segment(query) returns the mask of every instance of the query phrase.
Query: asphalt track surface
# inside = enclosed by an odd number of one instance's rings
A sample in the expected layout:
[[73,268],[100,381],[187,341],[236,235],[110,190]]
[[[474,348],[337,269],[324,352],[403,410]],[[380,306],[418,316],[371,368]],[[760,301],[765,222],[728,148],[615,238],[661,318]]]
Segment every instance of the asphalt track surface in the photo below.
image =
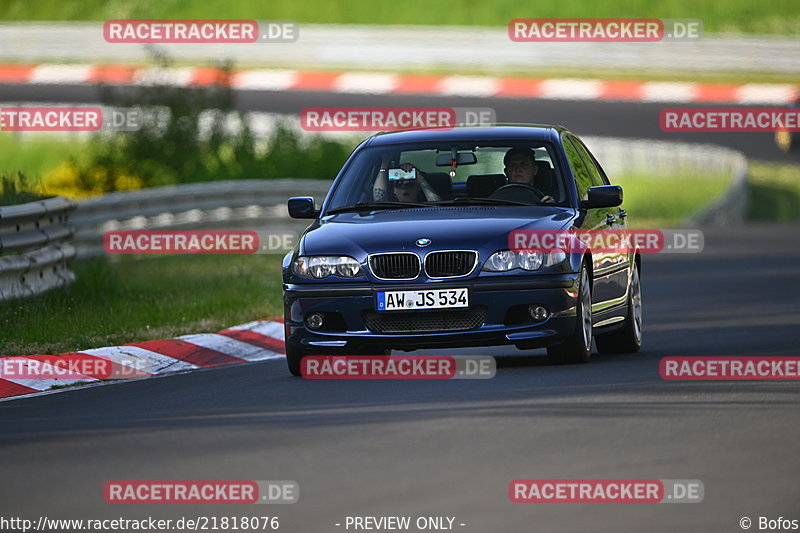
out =
[[[4,516],[75,518],[131,518],[217,515],[280,516],[282,532],[345,531],[336,525],[350,515],[455,516],[457,530],[483,532],[555,531],[564,532],[739,532],[739,518],[764,516],[800,519],[797,444],[800,439],[800,385],[796,382],[667,382],[660,379],[657,366],[661,356],[797,356],[797,334],[800,323],[800,244],[795,226],[764,226],[708,230],[703,253],[644,256],[645,347],[639,355],[597,356],[587,365],[551,366],[512,347],[459,351],[497,355],[500,366],[495,379],[479,381],[308,381],[289,377],[281,360],[84,389],[0,403],[0,508]],[[300,502],[291,506],[113,506],[103,502],[102,487],[106,481],[126,479],[285,479],[300,483]],[[520,478],[615,478],[700,479],[705,485],[705,501],[694,504],[511,504],[507,498],[508,482]]]
[[[431,106],[474,107],[492,107],[495,111],[498,122],[519,123],[547,123],[564,125],[577,134],[717,144],[740,150],[749,158],[786,162],[800,162],[800,152],[786,155],[776,148],[772,133],[701,133],[697,132],[667,133],[659,129],[659,112],[665,108],[708,107],[744,107],[729,105],[722,106],[712,105],[594,101],[570,101],[535,99],[479,98],[415,95],[373,95],[302,91],[237,91],[237,105],[241,110],[296,114],[307,107],[341,106],[345,107],[400,106],[422,107]],[[42,85],[0,84],[0,102],[53,102],[98,103],[98,87],[82,85]],[[126,89],[127,94],[135,94],[135,90]]]

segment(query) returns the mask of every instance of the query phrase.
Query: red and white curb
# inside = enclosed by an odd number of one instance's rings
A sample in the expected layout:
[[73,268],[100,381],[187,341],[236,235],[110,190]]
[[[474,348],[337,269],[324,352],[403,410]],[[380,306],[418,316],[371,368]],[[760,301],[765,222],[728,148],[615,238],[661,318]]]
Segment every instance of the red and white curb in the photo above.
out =
[[[117,346],[85,350],[73,353],[85,358],[97,358],[112,362],[125,374],[125,367],[130,369],[129,375],[144,376],[187,371],[201,368],[285,358],[283,320],[259,320],[222,330],[216,333],[187,335],[167,340],[154,340]],[[66,379],[19,379],[0,376],[0,398],[41,393],[55,386],[66,386],[78,383],[90,383],[100,381],[90,376]],[[13,356],[18,359],[27,357]]]
[[223,83],[240,90],[293,91],[315,91],[356,94],[417,95],[578,100],[772,105],[785,105],[794,101],[800,93],[800,86],[789,84],[737,84],[651,81],[615,81],[580,79],[556,79],[378,73],[364,72],[339,72],[259,69],[235,71],[228,77],[219,69],[198,67],[160,69],[119,65],[81,65],[42,64],[38,65],[0,65],[0,83],[17,83],[37,85],[69,85],[82,84],[147,85],[156,82],[181,87],[199,86]]

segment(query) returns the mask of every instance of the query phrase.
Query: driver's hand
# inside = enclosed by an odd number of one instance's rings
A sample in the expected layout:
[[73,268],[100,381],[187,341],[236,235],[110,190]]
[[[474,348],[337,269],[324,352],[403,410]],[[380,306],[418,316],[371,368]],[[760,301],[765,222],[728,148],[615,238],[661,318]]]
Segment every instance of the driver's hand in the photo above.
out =
[[551,196],[550,195],[546,195],[542,197],[541,202],[544,203],[555,203],[555,199]]

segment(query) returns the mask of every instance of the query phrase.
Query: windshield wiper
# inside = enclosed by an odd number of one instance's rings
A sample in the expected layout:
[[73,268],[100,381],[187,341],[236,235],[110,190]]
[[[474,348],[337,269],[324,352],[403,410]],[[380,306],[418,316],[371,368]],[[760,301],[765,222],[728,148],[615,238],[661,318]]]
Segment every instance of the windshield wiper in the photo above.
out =
[[503,205],[526,206],[530,206],[534,204],[514,201],[510,200],[490,198],[456,198],[454,199],[435,202],[432,204],[437,206],[456,205]]
[[340,207],[328,210],[326,214],[334,214],[355,211],[365,211],[399,209],[414,207],[431,207],[433,204],[409,202],[359,202],[359,203],[352,205]]

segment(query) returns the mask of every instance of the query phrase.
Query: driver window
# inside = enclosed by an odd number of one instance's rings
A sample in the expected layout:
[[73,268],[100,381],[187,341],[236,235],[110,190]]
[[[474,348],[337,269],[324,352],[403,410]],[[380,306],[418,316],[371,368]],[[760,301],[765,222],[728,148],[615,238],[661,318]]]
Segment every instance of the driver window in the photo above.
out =
[[588,189],[594,185],[592,177],[583,162],[577,150],[568,138],[565,135],[562,140],[566,155],[574,177],[578,191],[579,200],[586,200],[588,197]]

